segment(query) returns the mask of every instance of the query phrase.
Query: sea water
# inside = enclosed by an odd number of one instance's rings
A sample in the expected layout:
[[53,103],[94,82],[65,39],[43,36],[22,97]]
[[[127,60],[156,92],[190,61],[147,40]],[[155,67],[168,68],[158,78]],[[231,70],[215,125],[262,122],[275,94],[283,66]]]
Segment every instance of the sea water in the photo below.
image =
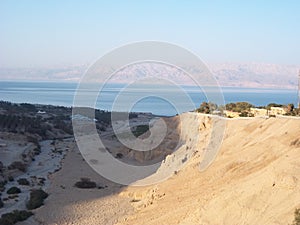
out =
[[[150,112],[157,115],[164,115],[169,116],[192,110],[200,105],[204,101],[208,101],[206,94],[201,88],[197,87],[185,86],[181,87],[183,91],[182,93],[174,92],[170,89],[166,88],[160,88],[158,92],[157,86],[153,86],[153,92],[150,84],[145,88],[141,87],[137,89],[124,89],[125,85],[119,84],[108,84],[100,92],[97,90],[86,90],[86,95],[99,96],[96,99],[96,108],[111,111],[114,103],[118,95],[122,94],[123,96],[128,97],[128,101],[137,96],[143,96],[141,99],[133,104],[130,110],[137,112]],[[16,103],[27,103],[46,104],[64,106],[72,106],[78,83],[37,82],[18,82],[0,81],[0,100],[8,101]],[[233,87],[222,87],[221,90],[224,97],[224,103],[245,101],[257,106],[262,106],[270,103],[287,104],[292,103],[296,105],[297,101],[297,90],[285,89],[248,88]],[[121,111],[126,111],[130,102],[125,101],[118,102],[118,109]],[[193,104],[188,104],[184,95],[188,96]],[[161,98],[159,92],[163,93],[164,98]],[[175,95],[176,102],[169,100],[174,99]]]

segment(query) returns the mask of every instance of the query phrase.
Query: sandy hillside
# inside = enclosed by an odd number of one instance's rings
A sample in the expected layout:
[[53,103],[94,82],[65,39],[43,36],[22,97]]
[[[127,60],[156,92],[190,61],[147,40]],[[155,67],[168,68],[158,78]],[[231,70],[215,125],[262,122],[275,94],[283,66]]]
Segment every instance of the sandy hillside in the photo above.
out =
[[300,135],[300,120],[276,118],[264,119],[250,119],[228,120],[223,144],[217,158],[209,168],[203,172],[199,173],[199,162],[201,158],[202,141],[200,140],[196,147],[199,151],[191,160],[186,167],[167,181],[148,188],[128,188],[126,192],[121,193],[121,195],[134,196],[142,201],[134,203],[137,212],[118,224],[225,224],[287,224],[293,220],[293,213],[295,208],[300,206],[300,143],[298,139]]
[[[234,119],[226,120],[226,130],[221,148],[214,162],[206,170],[199,172],[200,163],[209,147],[208,140],[215,137],[210,132],[213,126],[220,123],[220,119],[212,118],[198,114],[187,113],[181,119],[181,124],[177,127],[182,133],[181,146],[175,154],[167,157],[158,173],[168,169],[174,169],[173,174],[168,180],[157,184],[145,187],[122,187],[104,180],[95,173],[82,159],[75,150],[69,153],[63,165],[63,169],[54,175],[49,198],[45,201],[45,206],[37,210],[35,215],[31,220],[38,221],[42,224],[119,224],[138,225],[142,224],[151,225],[164,224],[168,225],[185,224],[231,224],[288,224],[292,222],[294,209],[300,206],[300,120],[288,118],[274,118]],[[103,185],[107,185],[107,188],[91,190],[78,190],[72,186],[81,177],[88,177]],[[176,170],[172,167],[172,163],[185,162],[182,157],[191,157],[180,170]]]

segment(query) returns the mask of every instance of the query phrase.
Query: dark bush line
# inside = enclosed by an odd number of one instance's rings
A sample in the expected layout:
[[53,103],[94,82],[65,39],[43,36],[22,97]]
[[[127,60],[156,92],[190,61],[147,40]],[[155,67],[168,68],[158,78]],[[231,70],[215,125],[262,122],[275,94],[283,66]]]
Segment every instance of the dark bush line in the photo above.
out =
[[250,117],[255,116],[249,112],[251,108],[255,107],[257,108],[269,110],[273,107],[281,107],[285,109],[286,113],[285,115],[295,116],[300,115],[300,110],[299,108],[295,108],[294,104],[291,103],[286,105],[271,103],[266,106],[259,106],[257,107],[247,102],[245,102],[227,103],[224,107],[223,105],[219,105],[209,102],[202,102],[200,106],[200,107],[195,110],[197,112],[203,113],[210,114],[214,113],[214,111],[218,111],[222,112],[225,110],[227,110],[240,113],[239,116],[242,117]]

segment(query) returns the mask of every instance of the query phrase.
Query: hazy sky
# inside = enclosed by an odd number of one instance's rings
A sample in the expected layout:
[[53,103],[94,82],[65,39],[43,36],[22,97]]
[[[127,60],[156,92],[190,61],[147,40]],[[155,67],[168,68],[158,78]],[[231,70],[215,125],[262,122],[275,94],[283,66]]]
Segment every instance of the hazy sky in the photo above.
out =
[[191,50],[197,54],[206,62],[258,62],[282,64],[300,64],[300,1],[265,0],[247,1],[174,1],[108,1],[75,1],[51,0],[47,1],[15,0],[0,0],[0,67],[36,67],[70,65],[88,63],[92,62],[100,56],[111,49],[129,42],[148,40],[159,40],[178,44]]

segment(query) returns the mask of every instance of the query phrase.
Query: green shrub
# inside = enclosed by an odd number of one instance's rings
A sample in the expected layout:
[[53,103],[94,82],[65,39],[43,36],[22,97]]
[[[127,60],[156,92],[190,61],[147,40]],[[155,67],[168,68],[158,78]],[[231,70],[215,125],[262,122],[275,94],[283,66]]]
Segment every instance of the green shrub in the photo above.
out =
[[116,158],[120,159],[123,158],[123,154],[121,153],[117,153],[116,156]]
[[18,194],[12,194],[8,196],[8,199],[15,199],[19,197]]
[[21,178],[17,180],[18,184],[21,185],[26,185],[26,186],[30,185],[29,181],[25,178]]
[[91,189],[96,187],[96,183],[92,181],[91,182],[89,178],[81,178],[81,181],[79,181],[75,183],[75,187],[85,189]]
[[26,205],[27,209],[31,210],[34,209],[38,208],[43,205],[44,199],[46,199],[48,196],[48,194],[42,190],[40,189],[36,189],[38,190],[32,190],[30,194],[30,198],[27,204]]
[[139,125],[134,128],[136,129],[132,131],[134,132],[132,132],[135,137],[138,137],[145,133],[149,130],[149,125]]
[[242,111],[239,115],[241,117],[254,117],[254,115],[253,114],[246,111]]
[[208,114],[211,113],[218,108],[217,104],[215,104],[210,102],[206,103],[208,102],[202,102],[199,108],[196,109],[196,112]]
[[12,187],[7,190],[7,194],[16,194],[21,193],[21,190],[17,187],[14,186]]
[[33,136],[29,135],[28,137],[27,135],[27,141],[30,142],[34,143],[36,146],[39,146],[39,142],[37,138]]
[[26,220],[28,218],[33,215],[33,214],[34,213],[23,210],[21,211],[17,210],[12,211],[14,212],[7,213],[2,215],[0,219],[0,224],[3,225],[12,225],[17,223],[17,222]]
[[232,111],[234,112],[238,112],[249,111],[251,107],[255,107],[253,105],[247,102],[238,102],[234,103],[229,103],[225,105],[226,110]]
[[0,172],[2,172],[4,167],[3,163],[0,161]]
[[282,106],[284,105],[275,103],[272,103],[268,104],[266,108],[269,110],[272,108],[270,107],[284,107]]
[[300,208],[298,209],[296,209],[294,213],[295,218],[294,219],[293,225],[300,225]]
[[17,169],[23,172],[26,172],[26,164],[24,164],[24,163],[20,161],[16,161],[12,163],[8,166],[9,171],[10,170]]
[[8,176],[8,181],[10,182],[14,181],[14,177],[12,176]]
[[5,179],[4,181],[0,181],[0,192],[3,192],[5,190],[5,186],[7,183],[7,182]]
[[41,149],[37,147],[33,149],[33,151],[35,155],[39,155],[41,153]]

